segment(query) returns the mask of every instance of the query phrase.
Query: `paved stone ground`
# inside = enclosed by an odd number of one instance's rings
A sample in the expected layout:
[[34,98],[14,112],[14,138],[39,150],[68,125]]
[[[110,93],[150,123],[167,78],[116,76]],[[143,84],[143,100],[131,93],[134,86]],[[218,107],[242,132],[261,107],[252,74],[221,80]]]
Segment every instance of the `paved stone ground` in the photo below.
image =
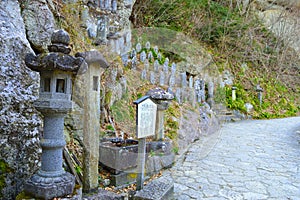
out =
[[300,117],[270,120],[253,120],[224,124],[220,131],[212,135],[207,136],[191,145],[186,154],[182,156],[171,170],[175,183],[175,197],[180,200],[199,199],[209,199],[213,200],[218,199],[273,199],[279,200],[290,199],[295,200],[300,199]]

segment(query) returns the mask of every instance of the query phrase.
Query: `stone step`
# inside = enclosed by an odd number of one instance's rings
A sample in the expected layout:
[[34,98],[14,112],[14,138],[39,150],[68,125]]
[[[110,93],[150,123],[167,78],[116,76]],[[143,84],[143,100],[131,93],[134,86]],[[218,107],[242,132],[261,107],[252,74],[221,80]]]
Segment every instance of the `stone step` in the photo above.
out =
[[240,117],[236,117],[238,116],[231,114],[233,115],[217,115],[217,118],[222,122],[234,122],[242,120]]
[[216,112],[218,116],[219,115],[233,115],[233,112],[229,110],[221,110],[223,111],[218,111]]
[[227,108],[227,107],[222,104],[218,104],[214,106],[213,109],[216,114],[217,118],[222,122],[232,122],[239,121],[246,118],[245,117],[245,116],[237,111],[231,110]]
[[148,184],[145,186],[144,186],[142,190],[137,191],[133,198],[133,200],[169,200],[174,199],[174,184],[173,180],[171,176],[163,176],[159,178],[152,181]]

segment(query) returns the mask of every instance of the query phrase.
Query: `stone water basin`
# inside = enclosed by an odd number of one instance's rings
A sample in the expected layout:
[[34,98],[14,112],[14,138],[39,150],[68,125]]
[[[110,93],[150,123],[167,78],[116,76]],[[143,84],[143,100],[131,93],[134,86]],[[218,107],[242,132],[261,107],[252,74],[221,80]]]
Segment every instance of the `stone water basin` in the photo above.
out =
[[[138,148],[138,141],[129,139],[130,140],[123,140],[114,138],[112,139],[105,139],[100,143],[99,154],[99,160],[100,164],[110,169],[111,173],[117,174],[123,171],[137,166]],[[158,156],[163,157],[163,155],[169,155],[173,154],[172,150],[172,146],[170,142],[158,141],[154,141],[150,142],[147,142],[146,147],[146,158],[157,155]]]

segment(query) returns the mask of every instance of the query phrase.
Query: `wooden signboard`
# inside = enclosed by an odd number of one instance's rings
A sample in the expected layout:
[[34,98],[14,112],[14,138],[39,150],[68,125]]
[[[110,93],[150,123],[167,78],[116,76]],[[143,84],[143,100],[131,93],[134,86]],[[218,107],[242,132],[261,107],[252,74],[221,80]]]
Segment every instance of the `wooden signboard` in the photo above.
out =
[[136,130],[137,138],[139,139],[138,148],[138,157],[137,162],[138,160],[137,166],[138,164],[137,170],[138,168],[137,185],[137,190],[141,190],[143,188],[144,178],[145,157],[146,153],[146,137],[149,136],[155,135],[156,114],[157,110],[157,105],[151,100],[149,96],[145,96],[133,102],[136,104]]
[[149,136],[155,135],[155,127],[156,119],[157,105],[147,96],[145,96],[141,98],[134,102],[137,106],[136,110],[137,112],[136,116],[137,118],[137,137],[138,139],[143,138],[145,138]]

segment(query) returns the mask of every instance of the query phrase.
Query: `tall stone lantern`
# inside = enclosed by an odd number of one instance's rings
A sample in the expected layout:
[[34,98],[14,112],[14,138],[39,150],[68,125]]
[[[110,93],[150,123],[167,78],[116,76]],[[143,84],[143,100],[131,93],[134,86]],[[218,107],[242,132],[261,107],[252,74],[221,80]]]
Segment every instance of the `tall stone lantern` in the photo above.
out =
[[40,73],[40,90],[39,99],[33,105],[41,112],[44,117],[44,128],[43,137],[40,144],[42,148],[41,167],[38,172],[33,175],[25,184],[24,188],[25,192],[32,195],[37,198],[50,199],[57,197],[62,197],[68,194],[72,194],[75,184],[75,180],[74,176],[64,170],[62,166],[63,162],[63,149],[66,144],[63,133],[64,125],[64,117],[72,108],[71,93],[72,95],[72,76],[78,74],[84,73],[87,69],[87,64],[83,58],[79,57],[77,58],[69,55],[71,49],[68,47],[70,40],[69,34],[63,30],[58,30],[53,33],[51,40],[52,44],[48,46],[49,53],[40,54],[36,56],[33,54],[27,54],[25,60],[26,65],[31,69]]

